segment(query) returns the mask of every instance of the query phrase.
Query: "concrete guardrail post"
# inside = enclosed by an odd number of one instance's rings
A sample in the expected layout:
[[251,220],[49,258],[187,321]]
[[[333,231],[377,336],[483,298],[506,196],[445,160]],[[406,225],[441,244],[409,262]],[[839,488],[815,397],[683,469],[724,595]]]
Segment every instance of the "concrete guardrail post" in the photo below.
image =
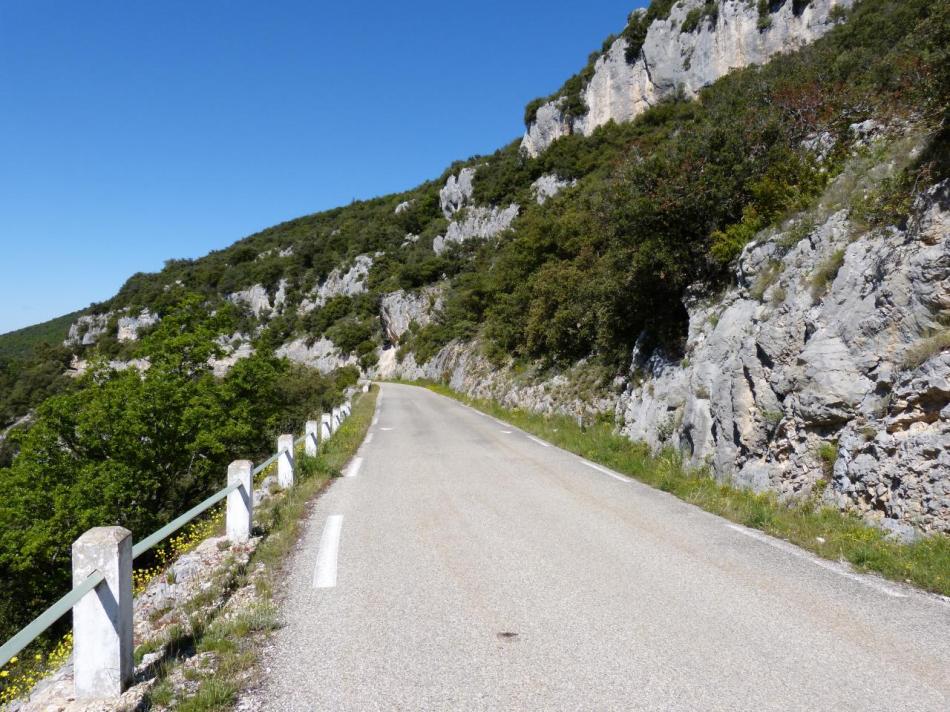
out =
[[279,486],[286,490],[294,486],[294,437],[290,434],[283,434],[278,437],[278,469],[277,476]]
[[253,462],[246,460],[233,461],[229,466],[227,478],[228,485],[239,484],[238,488],[228,494],[226,502],[226,530],[229,541],[233,543],[244,543],[250,540],[253,515],[253,480],[252,476]]
[[307,456],[313,457],[317,455],[319,443],[319,423],[315,420],[308,420],[305,425],[305,452]]
[[321,414],[321,440],[326,440],[331,436],[333,431],[332,422],[332,414],[326,413]]
[[342,419],[339,407],[334,407],[332,411],[332,429],[334,433],[340,426]]
[[368,393],[370,389],[370,385],[369,383],[365,383],[362,388],[362,392],[364,393]]
[[85,532],[72,545],[73,586],[78,585],[97,570],[106,576],[104,580],[73,607],[74,654],[74,685],[76,698],[80,700],[115,698],[120,696],[129,685],[133,674],[132,533],[123,527],[96,527]]

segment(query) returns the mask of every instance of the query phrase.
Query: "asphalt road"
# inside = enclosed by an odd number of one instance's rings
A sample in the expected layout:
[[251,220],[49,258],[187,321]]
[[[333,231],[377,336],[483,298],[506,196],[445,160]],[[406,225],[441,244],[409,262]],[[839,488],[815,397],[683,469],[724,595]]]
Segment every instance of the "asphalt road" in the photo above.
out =
[[946,600],[848,570],[694,508],[670,496],[613,474],[443,397],[411,386],[383,385],[377,418],[349,476],[335,482],[317,503],[289,567],[280,610],[285,623],[264,653],[263,682],[251,706],[267,710],[850,710],[950,710],[950,606]]

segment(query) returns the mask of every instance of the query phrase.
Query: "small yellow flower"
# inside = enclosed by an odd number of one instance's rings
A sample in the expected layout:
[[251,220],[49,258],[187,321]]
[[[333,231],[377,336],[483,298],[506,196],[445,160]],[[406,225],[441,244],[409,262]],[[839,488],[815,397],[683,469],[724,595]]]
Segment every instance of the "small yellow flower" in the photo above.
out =
[[9,660],[10,663],[14,664],[18,662],[18,658],[16,655]]
[[5,670],[1,671],[0,672],[0,677],[1,677],[5,678],[9,676],[9,672]]

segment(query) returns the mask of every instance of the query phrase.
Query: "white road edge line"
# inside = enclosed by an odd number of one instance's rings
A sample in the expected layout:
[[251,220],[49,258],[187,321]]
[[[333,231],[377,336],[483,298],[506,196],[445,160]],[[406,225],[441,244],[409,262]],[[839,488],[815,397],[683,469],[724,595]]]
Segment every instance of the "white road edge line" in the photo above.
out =
[[378,416],[379,415],[375,416],[374,417],[371,424],[372,426],[376,426],[378,423]]
[[532,435],[528,434],[527,437],[532,441],[544,447],[550,447],[550,444]]
[[337,581],[338,554],[343,520],[343,515],[333,515],[329,516],[322,532],[314,574],[313,585],[316,589],[336,587]]
[[599,472],[622,482],[627,483],[631,482],[630,478],[617,474],[601,466],[581,458],[581,462],[585,465]]
[[368,433],[364,441],[364,444],[368,444],[371,443],[374,436],[374,433],[370,432],[371,433]]
[[351,463],[347,470],[346,477],[356,477],[363,462],[363,457],[355,457]]
[[868,577],[847,571],[835,563],[822,560],[789,543],[769,537],[756,531],[734,524],[726,524],[728,528],[794,556],[808,561],[820,567],[844,577],[855,581],[889,596],[897,598],[907,598],[908,595]]

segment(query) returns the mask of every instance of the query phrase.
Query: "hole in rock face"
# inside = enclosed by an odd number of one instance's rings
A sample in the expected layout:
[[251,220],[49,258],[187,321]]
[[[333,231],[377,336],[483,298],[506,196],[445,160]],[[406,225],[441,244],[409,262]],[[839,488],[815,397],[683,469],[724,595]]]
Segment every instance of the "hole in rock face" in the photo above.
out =
[[518,637],[519,634],[516,632],[505,631],[497,633],[497,637],[502,639],[511,640]]

